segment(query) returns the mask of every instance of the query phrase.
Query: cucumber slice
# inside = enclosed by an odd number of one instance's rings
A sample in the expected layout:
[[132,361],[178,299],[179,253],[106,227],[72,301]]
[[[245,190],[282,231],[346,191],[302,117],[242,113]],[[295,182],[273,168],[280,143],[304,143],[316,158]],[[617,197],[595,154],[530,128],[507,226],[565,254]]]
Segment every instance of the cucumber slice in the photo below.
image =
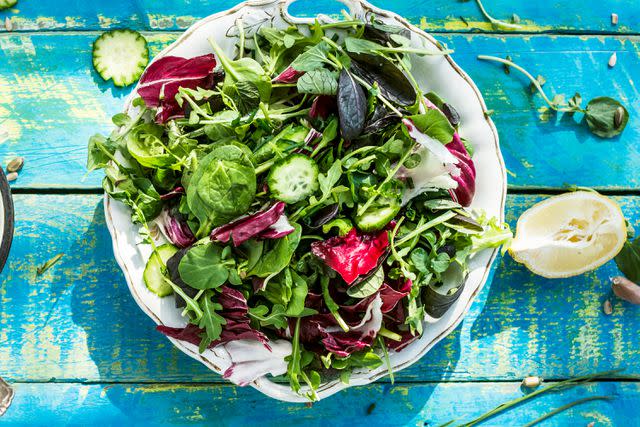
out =
[[309,157],[300,154],[296,154],[288,157],[277,163],[272,167],[267,179],[268,185],[273,197],[286,203],[295,203],[308,197],[314,193],[318,188],[318,168],[316,163]]
[[397,215],[401,207],[399,203],[392,203],[382,206],[373,206],[369,208],[361,215],[354,218],[354,221],[358,229],[364,232],[371,232],[381,230]]
[[100,76],[105,80],[113,80],[115,86],[122,87],[130,85],[139,79],[149,61],[149,57],[147,43],[143,36],[137,32],[132,30],[112,30],[104,33],[93,42],[93,63],[94,67]]
[[2,10],[10,8],[16,5],[17,4],[17,0],[0,0],[0,10]]
[[173,291],[170,285],[166,283],[163,279],[165,277],[165,266],[167,261],[177,252],[177,248],[169,244],[165,244],[157,248],[157,250],[153,252],[146,265],[143,276],[146,287],[152,292],[160,297],[164,297],[170,295]]

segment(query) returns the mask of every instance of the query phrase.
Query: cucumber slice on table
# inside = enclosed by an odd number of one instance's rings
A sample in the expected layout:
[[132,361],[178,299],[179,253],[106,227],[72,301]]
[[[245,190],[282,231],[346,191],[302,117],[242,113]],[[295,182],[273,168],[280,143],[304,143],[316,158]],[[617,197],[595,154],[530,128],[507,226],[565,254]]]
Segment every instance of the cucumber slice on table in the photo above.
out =
[[131,84],[138,80],[149,61],[149,57],[147,43],[143,36],[137,32],[132,30],[115,30],[106,32],[96,39],[93,45],[93,63],[94,67],[100,76],[105,80],[112,79],[115,86],[123,87]]
[[144,281],[147,288],[152,292],[160,297],[169,296],[173,291],[170,285],[164,280],[165,274],[164,272],[166,263],[178,250],[177,248],[169,244],[160,246],[154,251],[147,262],[143,275]]
[[272,167],[267,180],[270,190],[274,198],[287,203],[295,203],[304,199],[312,195],[318,188],[318,168],[316,163],[309,157],[300,154],[296,154],[288,157],[277,163]]
[[10,8],[16,5],[17,4],[17,0],[0,0],[0,10],[2,10]]

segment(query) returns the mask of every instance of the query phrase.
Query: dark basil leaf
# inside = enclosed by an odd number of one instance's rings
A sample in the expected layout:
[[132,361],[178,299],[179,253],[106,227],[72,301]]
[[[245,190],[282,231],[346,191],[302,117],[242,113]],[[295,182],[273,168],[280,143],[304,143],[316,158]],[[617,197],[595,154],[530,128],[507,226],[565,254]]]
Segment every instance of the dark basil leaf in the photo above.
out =
[[416,103],[417,94],[415,89],[405,73],[392,62],[382,56],[363,53],[352,53],[351,72],[371,84],[377,82],[379,87],[380,93],[389,100],[402,106],[410,106]]
[[340,127],[342,136],[345,140],[350,141],[359,136],[362,132],[366,118],[367,104],[364,91],[349,72],[343,68],[340,75],[337,96],[337,100],[340,123]]
[[336,204],[327,205],[318,210],[314,212],[310,215],[309,227],[313,229],[319,228],[334,218],[337,214],[339,210],[339,206],[336,202]]
[[630,240],[626,242],[622,249],[615,258],[615,262],[622,273],[630,280],[636,283],[640,283],[640,237],[631,242]]
[[338,87],[337,75],[334,73],[325,69],[311,71],[306,73],[299,78],[297,82],[297,86],[298,92],[319,95],[336,95]]
[[457,127],[460,122],[460,118],[459,114],[455,108],[450,104],[446,103],[444,103],[441,109],[443,113],[447,118],[451,124],[452,126]]
[[400,122],[401,119],[402,118],[395,114],[389,114],[374,121],[368,121],[363,131],[364,134],[376,134],[381,132],[387,128]]
[[442,317],[445,313],[458,299],[462,293],[466,282],[466,273],[458,263],[452,263],[448,269],[442,274],[442,282],[436,285],[432,284],[423,289],[422,295],[422,299],[426,313],[436,319]]
[[585,118],[591,132],[600,137],[605,138],[610,138],[619,135],[625,128],[629,118],[629,114],[625,107],[616,100],[608,97],[598,97],[593,99],[587,104]]

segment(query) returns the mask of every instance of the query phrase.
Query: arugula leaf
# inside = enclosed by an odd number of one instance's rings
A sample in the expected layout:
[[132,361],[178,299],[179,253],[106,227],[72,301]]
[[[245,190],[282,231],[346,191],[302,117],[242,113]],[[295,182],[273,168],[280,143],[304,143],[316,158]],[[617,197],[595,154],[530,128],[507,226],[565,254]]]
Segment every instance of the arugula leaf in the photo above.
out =
[[203,290],[217,288],[226,282],[229,276],[228,267],[229,261],[223,262],[222,255],[223,248],[213,243],[207,243],[207,244],[195,246],[189,249],[179,264],[178,270],[182,280],[195,289]]
[[306,73],[299,78],[297,82],[297,88],[300,93],[305,93],[317,95],[334,95],[337,93],[338,85],[336,73],[323,69],[320,69],[312,71]]
[[246,114],[257,109],[260,103],[260,93],[255,83],[251,81],[239,81],[232,85],[228,86],[225,91],[233,100],[238,110],[241,114]]
[[220,338],[222,330],[222,325],[226,324],[226,320],[216,312],[222,310],[222,305],[218,303],[214,303],[211,299],[214,295],[213,291],[206,291],[202,297],[200,305],[202,311],[202,315],[199,320],[198,325],[200,328],[205,330],[205,334],[201,337],[202,339],[199,348],[200,354],[214,341]]
[[622,273],[630,280],[635,283],[640,283],[640,238],[636,238],[634,241],[628,240],[615,258],[615,262]]
[[117,148],[117,146],[110,140],[99,134],[96,134],[90,137],[88,144],[87,169],[89,172],[97,169],[105,168],[113,157]]

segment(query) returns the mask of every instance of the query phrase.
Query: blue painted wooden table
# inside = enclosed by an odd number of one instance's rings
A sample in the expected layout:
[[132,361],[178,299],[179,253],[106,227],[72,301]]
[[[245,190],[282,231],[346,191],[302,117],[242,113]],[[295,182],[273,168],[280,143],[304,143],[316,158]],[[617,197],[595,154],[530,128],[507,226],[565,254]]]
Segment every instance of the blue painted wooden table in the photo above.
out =
[[[19,154],[27,159],[25,168],[13,186],[16,209],[16,233],[8,264],[0,278],[0,376],[12,384],[17,397],[0,422],[4,425],[161,425],[188,424],[241,425],[397,425],[436,426],[455,417],[465,421],[521,394],[519,380],[532,373],[552,382],[584,373],[627,367],[621,375],[545,397],[489,421],[483,425],[520,425],[579,397],[607,394],[615,400],[586,403],[548,421],[543,425],[640,425],[640,309],[614,299],[613,315],[605,316],[600,307],[609,294],[609,277],[618,273],[613,262],[594,272],[566,280],[547,280],[534,276],[507,256],[497,261],[496,275],[477,299],[463,323],[419,362],[398,374],[393,385],[386,378],[370,386],[355,388],[309,407],[272,401],[251,389],[234,387],[172,347],[134,303],[112,255],[111,245],[104,219],[99,174],[83,176],[87,136],[110,129],[110,116],[119,110],[127,92],[100,81],[91,68],[91,43],[101,30],[124,27],[142,30],[155,54],[195,20],[232,6],[236,0],[41,1],[21,0],[15,8],[0,13],[0,91],[0,161]],[[566,184],[590,186],[615,197],[632,224],[640,230],[640,93],[640,1],[606,0],[523,2],[484,0],[491,15],[508,20],[515,12],[523,24],[519,32],[503,33],[484,21],[475,3],[449,0],[377,0],[377,5],[400,13],[455,49],[454,59],[470,74],[482,91],[499,131],[510,180],[507,215],[512,227],[520,213],[547,194],[560,192]],[[547,92],[581,93],[585,99],[604,94],[620,99],[630,111],[631,121],[621,137],[602,141],[569,120],[538,120],[540,100],[530,95],[521,76],[506,76],[499,67],[475,60],[478,54],[507,55],[547,78]],[[311,16],[318,12],[338,13],[340,6],[327,0],[302,0],[291,6],[294,13]],[[42,276],[36,278],[36,267],[60,252],[66,255]],[[616,51],[618,64],[609,69],[607,60]],[[613,11],[619,15],[619,25],[610,24]]]

